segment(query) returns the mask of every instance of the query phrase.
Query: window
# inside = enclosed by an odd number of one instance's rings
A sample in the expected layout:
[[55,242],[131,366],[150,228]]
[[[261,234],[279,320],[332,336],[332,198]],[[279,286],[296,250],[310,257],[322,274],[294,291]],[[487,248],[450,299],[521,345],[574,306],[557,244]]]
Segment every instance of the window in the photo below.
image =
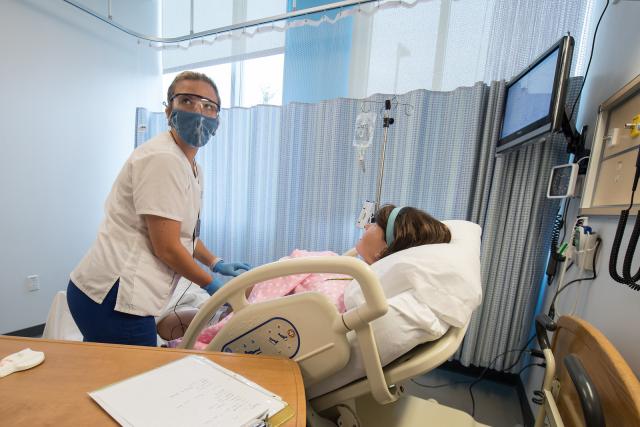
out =
[[[213,79],[217,86],[220,94],[222,107],[227,108],[238,106],[243,107],[249,107],[261,104],[282,105],[282,97],[284,54],[278,54],[229,63],[191,69],[205,74]],[[163,89],[165,94],[174,78],[180,72],[171,72],[163,75]]]
[[260,104],[281,105],[282,101],[283,70],[284,60],[284,54],[278,54],[265,57],[252,59],[241,61],[242,65],[241,80],[240,101],[239,105],[243,107],[249,107]]
[[[232,37],[185,49],[167,49],[162,51],[162,65],[164,70],[163,83],[165,91],[179,71],[186,69],[203,72],[213,79],[219,90],[223,108],[240,106],[245,107],[261,104],[282,105],[282,96],[285,34],[281,32],[270,32],[254,37]],[[193,5],[193,30],[196,32],[228,26],[234,24],[280,15],[287,12],[287,0],[194,0]],[[162,37],[173,37],[188,34],[190,30],[190,4],[181,0],[162,0]],[[210,42],[216,37],[204,37]]]

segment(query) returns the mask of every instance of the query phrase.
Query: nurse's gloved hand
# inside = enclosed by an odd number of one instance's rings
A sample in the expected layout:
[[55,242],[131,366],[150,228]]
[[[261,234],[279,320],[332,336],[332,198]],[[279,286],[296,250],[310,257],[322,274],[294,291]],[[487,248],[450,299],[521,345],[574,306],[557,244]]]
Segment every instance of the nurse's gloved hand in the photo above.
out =
[[235,277],[246,271],[250,270],[251,266],[249,264],[236,262],[226,263],[222,260],[221,260],[214,264],[211,269],[214,273],[218,273],[227,276],[231,276]]
[[204,287],[203,288],[209,295],[213,295],[217,290],[221,288],[224,284],[221,279],[217,278],[214,278],[211,283]]

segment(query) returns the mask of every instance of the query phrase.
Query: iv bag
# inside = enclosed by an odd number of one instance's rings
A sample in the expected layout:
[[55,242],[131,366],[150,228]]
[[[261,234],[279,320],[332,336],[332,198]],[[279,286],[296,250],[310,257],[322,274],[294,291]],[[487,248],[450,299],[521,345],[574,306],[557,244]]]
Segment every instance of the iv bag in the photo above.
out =
[[356,124],[354,136],[353,146],[361,148],[369,147],[372,143],[376,118],[376,113],[372,112],[366,112],[368,113],[360,112],[356,119]]

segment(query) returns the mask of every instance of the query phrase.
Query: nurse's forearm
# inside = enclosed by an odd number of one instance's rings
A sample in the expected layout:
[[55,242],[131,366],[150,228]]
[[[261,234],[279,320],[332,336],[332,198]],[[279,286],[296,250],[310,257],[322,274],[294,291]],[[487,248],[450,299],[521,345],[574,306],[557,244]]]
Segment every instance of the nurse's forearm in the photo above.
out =
[[211,267],[218,258],[212,253],[208,250],[206,246],[198,239],[195,246],[194,253],[194,257],[199,261],[205,265]]
[[201,268],[196,262],[180,241],[180,222],[158,216],[146,215],[145,218],[152,247],[155,256],[161,260],[174,271],[189,280],[201,286],[205,286],[213,281],[211,275]]
[[179,243],[174,247],[166,248],[162,251],[155,254],[159,258],[173,270],[180,275],[200,286],[205,286],[211,283],[212,279],[211,275],[201,268],[194,260],[185,248]]

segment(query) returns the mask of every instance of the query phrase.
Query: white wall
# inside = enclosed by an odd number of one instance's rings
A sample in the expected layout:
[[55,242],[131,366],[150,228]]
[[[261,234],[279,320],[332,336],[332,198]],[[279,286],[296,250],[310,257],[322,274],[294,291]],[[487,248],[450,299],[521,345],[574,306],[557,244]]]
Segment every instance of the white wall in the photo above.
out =
[[[131,37],[61,1],[39,0],[0,0],[0,80],[2,84],[0,106],[0,201],[0,334],[44,323],[54,294],[66,288],[70,272],[93,241],[102,215],[102,206],[114,179],[134,145],[135,106],[161,109],[162,93],[160,54]],[[113,17],[141,32],[157,34],[159,21],[158,2],[154,0],[114,1]],[[27,292],[25,282],[29,274],[39,274],[41,283],[41,291]],[[98,11],[98,4],[107,4],[93,0],[84,3]]]
[[[640,292],[636,292],[623,285],[618,284],[609,277],[608,267],[610,252],[617,225],[617,216],[590,217],[590,224],[603,240],[597,265],[598,277],[595,281],[584,282],[561,294],[561,302],[557,307],[560,315],[573,309],[575,298],[582,294],[577,305],[577,315],[588,321],[601,331],[619,351],[637,376],[640,375],[640,330],[637,326],[640,316]],[[622,0],[609,6],[598,31],[593,58],[583,93],[578,121],[589,126],[589,134],[592,139],[599,105],[640,73],[640,27],[637,22],[640,15],[640,2],[636,1]],[[532,391],[540,387],[542,380],[542,369],[537,369],[536,374],[531,376],[527,385],[528,396],[532,397]],[[594,26],[605,4],[605,0],[596,0],[594,7]],[[635,215],[628,222],[621,253],[626,250],[628,238],[634,223]],[[572,214],[566,219],[570,227],[575,220],[577,209],[571,209]],[[567,281],[577,277],[576,272],[567,275]],[[574,200],[573,204],[576,208],[580,200]],[[547,301],[546,310],[550,301]]]

